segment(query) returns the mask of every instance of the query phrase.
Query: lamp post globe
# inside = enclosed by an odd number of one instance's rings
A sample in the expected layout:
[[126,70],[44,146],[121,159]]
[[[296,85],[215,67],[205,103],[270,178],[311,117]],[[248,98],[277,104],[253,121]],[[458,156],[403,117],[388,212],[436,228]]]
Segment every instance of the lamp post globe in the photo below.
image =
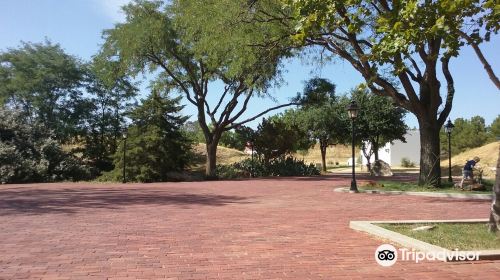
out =
[[347,108],[347,109],[350,119],[351,117],[352,127],[352,178],[351,183],[350,192],[357,193],[359,192],[357,186],[355,176],[355,120],[358,116],[359,108],[357,104],[353,99]]
[[448,148],[449,170],[448,182],[453,182],[452,176],[451,173],[451,134],[454,127],[454,126],[450,119],[447,120],[449,121],[445,124],[444,129],[447,134],[448,138]]

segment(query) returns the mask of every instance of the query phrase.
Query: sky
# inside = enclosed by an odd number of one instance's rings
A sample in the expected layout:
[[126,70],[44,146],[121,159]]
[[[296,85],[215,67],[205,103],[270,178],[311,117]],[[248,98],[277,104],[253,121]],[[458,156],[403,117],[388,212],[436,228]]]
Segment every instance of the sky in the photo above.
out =
[[[111,28],[117,23],[125,21],[120,7],[130,1],[123,0],[0,0],[0,52],[19,46],[21,41],[30,42],[42,42],[46,38],[55,43],[59,43],[66,52],[87,61],[97,53],[103,41],[101,34],[103,30]],[[477,115],[482,116],[488,126],[500,113],[500,93],[489,79],[481,64],[470,47],[465,47],[458,58],[454,58],[450,63],[450,69],[454,77],[456,92],[450,117],[452,121],[457,118],[470,118]],[[330,79],[337,87],[337,94],[344,94],[363,81],[360,74],[354,70],[349,63],[338,60],[323,67],[298,59],[292,59],[284,62],[285,72],[283,76],[284,83],[278,88],[274,88],[269,91],[276,99],[276,103],[270,99],[255,98],[250,102],[248,112],[242,117],[249,117],[275,105],[285,103],[303,89],[304,81],[317,76]],[[485,55],[498,75],[500,74],[500,37],[494,35],[492,41],[481,46]],[[410,128],[419,126],[413,114],[409,113],[405,120]],[[188,103],[183,113],[187,115],[195,115],[195,107]],[[141,86],[142,96],[148,95],[146,86]],[[258,121],[254,121],[250,126],[255,127]],[[443,80],[442,91],[446,86]],[[213,90],[219,89],[215,84]]]

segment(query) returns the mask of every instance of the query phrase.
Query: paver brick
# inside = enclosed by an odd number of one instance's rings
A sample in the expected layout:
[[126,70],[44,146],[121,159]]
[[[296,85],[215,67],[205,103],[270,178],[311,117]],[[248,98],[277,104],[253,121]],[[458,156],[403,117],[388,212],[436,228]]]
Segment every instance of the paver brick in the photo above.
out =
[[490,202],[484,201],[421,197],[338,193],[332,191],[334,187],[350,185],[348,176],[328,176],[313,178],[287,178],[181,183],[129,184],[64,183],[48,184],[0,185],[0,279],[28,278],[59,279],[311,279],[405,279],[411,277],[417,279],[500,279],[500,261],[483,261],[472,263],[423,262],[418,264],[400,261],[390,268],[379,267],[374,259],[374,249],[384,242],[349,228],[349,220],[445,219],[488,218]]

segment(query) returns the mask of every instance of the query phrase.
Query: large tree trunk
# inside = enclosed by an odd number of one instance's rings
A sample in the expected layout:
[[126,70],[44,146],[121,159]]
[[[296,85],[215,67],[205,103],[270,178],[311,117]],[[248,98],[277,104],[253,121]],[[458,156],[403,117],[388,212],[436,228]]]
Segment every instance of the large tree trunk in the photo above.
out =
[[326,173],[327,172],[326,161],[326,154],[327,146],[326,141],[325,141],[320,140],[320,147],[322,162],[322,171]]
[[205,175],[207,179],[214,179],[217,177],[216,170],[216,163],[217,147],[218,141],[212,141],[211,143],[207,143],[206,146],[206,153],[207,151],[206,160],[206,168]]
[[496,172],[496,179],[495,184],[493,188],[494,196],[493,202],[491,208],[491,212],[490,216],[489,227],[490,231],[495,232],[500,231],[500,145],[499,148],[499,153],[497,161]]
[[441,180],[440,157],[440,142],[439,135],[440,127],[437,122],[438,120],[428,119],[424,116],[417,116],[419,120],[420,132],[420,143],[421,147],[420,156],[420,166],[419,185],[431,185],[435,187],[440,187]]
[[379,146],[378,142],[374,141],[372,143],[372,147],[374,155],[374,160],[377,161],[379,160]]

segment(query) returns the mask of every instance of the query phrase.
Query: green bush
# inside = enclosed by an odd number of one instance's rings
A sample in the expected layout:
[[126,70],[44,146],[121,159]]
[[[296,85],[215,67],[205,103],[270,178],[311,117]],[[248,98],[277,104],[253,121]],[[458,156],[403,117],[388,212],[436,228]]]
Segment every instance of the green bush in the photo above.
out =
[[263,161],[255,159],[253,164],[251,159],[246,159],[240,162],[228,165],[218,165],[216,171],[219,178],[231,179],[234,178],[242,178],[249,177],[253,173],[255,177],[274,176],[310,176],[319,175],[320,171],[312,164],[307,164],[302,160],[291,157],[282,157],[270,160],[267,164]]
[[0,182],[7,183],[50,182],[68,180],[76,181],[89,179],[91,175],[90,168],[84,164],[81,160],[74,156],[63,151],[60,145],[54,138],[54,133],[39,123],[35,122],[30,122],[17,111],[4,108],[0,108]]
[[401,166],[407,168],[411,168],[416,166],[414,162],[413,162],[409,159],[405,157],[404,156],[401,160]]

